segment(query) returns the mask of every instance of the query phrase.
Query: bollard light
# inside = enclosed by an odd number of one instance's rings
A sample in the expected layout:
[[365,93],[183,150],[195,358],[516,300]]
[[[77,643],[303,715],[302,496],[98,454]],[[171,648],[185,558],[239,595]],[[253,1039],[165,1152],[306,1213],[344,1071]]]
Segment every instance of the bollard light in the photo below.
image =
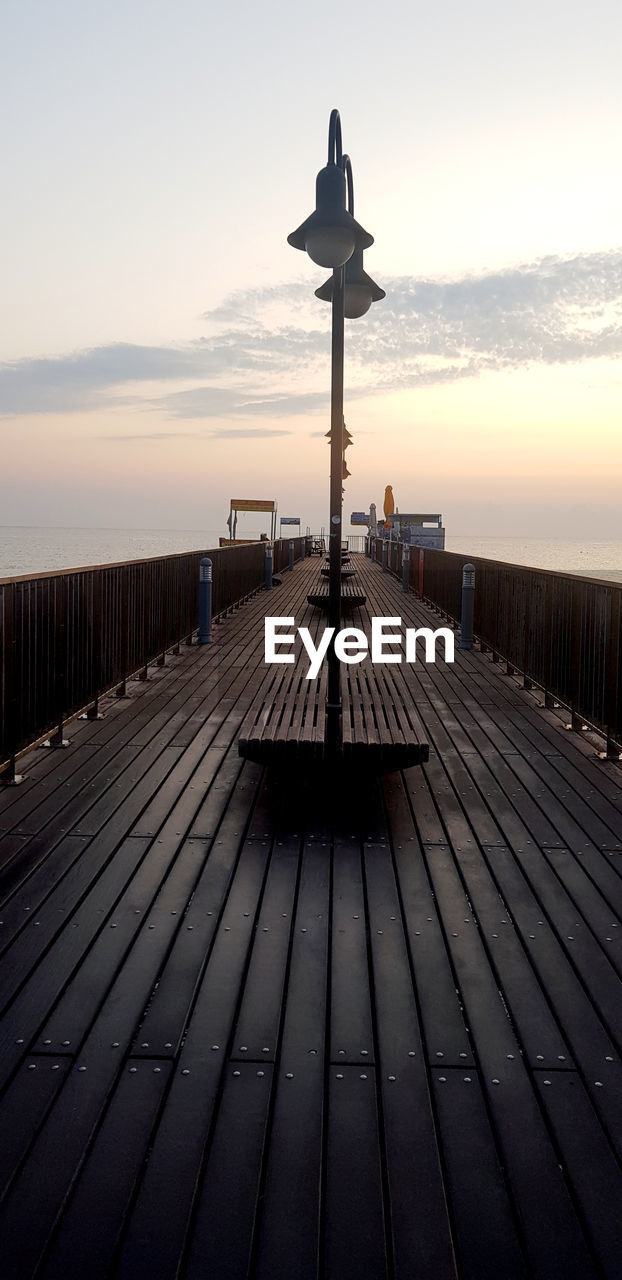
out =
[[265,590],[271,590],[273,585],[273,549],[272,545],[268,543],[265,549]]
[[207,557],[203,557],[200,562],[199,589],[199,621],[198,644],[202,645],[211,642],[212,638],[211,626],[212,616],[212,561]]
[[475,568],[472,564],[468,563],[463,566],[461,611],[461,629],[460,650],[473,650],[473,629],[475,582]]

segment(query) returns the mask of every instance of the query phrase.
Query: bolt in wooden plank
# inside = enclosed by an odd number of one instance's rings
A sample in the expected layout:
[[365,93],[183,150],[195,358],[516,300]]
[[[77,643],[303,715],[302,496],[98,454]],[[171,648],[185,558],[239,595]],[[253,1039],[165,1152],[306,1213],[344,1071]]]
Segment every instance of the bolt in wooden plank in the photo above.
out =
[[359,1066],[347,1065],[342,1068],[331,1066],[329,1073],[325,1218],[325,1238],[324,1273],[327,1280],[359,1280],[362,1275],[368,1280],[388,1280],[389,1268],[386,1250],[380,1143],[376,1098],[375,1072],[372,1067],[363,1072]]
[[[613,1280],[619,1275],[622,1256],[622,1176],[618,1162],[599,1122],[580,1077],[574,1073],[537,1071],[535,1077],[541,1099],[556,1137],[567,1174],[572,1186],[587,1235],[604,1276]],[[607,1088],[606,1082],[601,1082],[601,1088]]]
[[264,892],[232,1046],[232,1058],[257,1061],[273,1061],[276,1053],[292,924],[292,916],[298,871],[300,840],[276,841],[273,851]]
[[356,841],[349,844],[336,844],[334,849],[332,919],[331,996],[331,1036],[330,1059],[334,1064],[357,1063],[372,1065],[374,1061],[374,1045],[372,1025],[370,983],[367,949],[365,905],[362,878],[360,847]]
[[[263,845],[250,840],[243,851],[228,901],[228,908],[241,920],[237,931],[226,932],[222,923],[202,977],[192,1015],[164,1112],[153,1140],[150,1157],[120,1255],[118,1280],[133,1280],[143,1270],[155,1280],[167,1280],[174,1274],[183,1250],[231,1033],[252,935],[254,919],[264,880],[267,855]],[[175,1186],[175,1197],[170,1196],[170,1186]]]
[[192,893],[204,861],[204,851],[189,843],[178,850],[176,844],[162,842],[151,846],[127,888],[102,926],[76,973],[72,977],[37,1040],[37,1051],[60,1052],[63,1044],[70,1043],[75,1051],[96,1018],[133,945],[140,944],[140,931],[151,933],[153,960],[153,983],[157,980],[161,960],[157,955],[158,942],[162,943],[164,957],[170,938],[170,931],[181,925],[186,904]]
[[433,1070],[432,1076],[442,1149],[453,1219],[461,1280],[524,1280],[529,1273],[523,1254],[511,1203],[487,1114],[477,1074],[474,1070],[450,1069],[444,1067]]
[[111,1273],[114,1254],[137,1180],[148,1155],[149,1137],[170,1075],[171,1065],[165,1062],[145,1063],[130,1060],[119,1079],[101,1126],[65,1207],[44,1264],[46,1280],[65,1280],[69,1277],[88,1276],[90,1280],[107,1280]]
[[258,1195],[272,1079],[272,1065],[242,1064],[230,1065],[226,1073],[223,1094],[217,1113],[214,1132],[197,1200],[185,1267],[186,1280],[202,1280],[207,1275],[217,1275],[220,1280],[237,1280],[248,1275],[255,1222],[258,1209]]
[[325,1037],[328,978],[329,871],[330,859],[328,844],[308,842],[304,848],[289,970],[287,978],[281,1047],[257,1241],[257,1280],[316,1280],[319,1266],[324,1110]]
[[[452,860],[440,857],[441,851],[436,845],[430,852],[429,865],[441,912],[445,921],[448,944],[457,973],[491,1112],[531,1265],[536,1275],[565,1275],[581,1278],[581,1266],[585,1263],[589,1275],[590,1260],[586,1244],[566,1187],[559,1174],[557,1155],[543,1121],[493,974],[484,954],[481,940],[470,926],[458,923],[466,901]],[[543,1217],[540,1206],[547,1203],[547,1216]]]
[[412,1274],[452,1275],[453,1256],[446,1200],[443,1185],[420,1024],[390,851],[386,847],[365,845],[364,856],[369,931],[374,981],[376,1034],[378,1045],[378,1076],[382,1102],[381,1121],[383,1128],[395,1276],[406,1279]]
[[2,1142],[0,1146],[0,1199],[3,1197],[30,1145],[36,1136],[71,1064],[71,1059],[60,1057],[51,1060],[35,1055],[28,1055],[4,1095],[0,1104],[0,1127],[2,1134]]

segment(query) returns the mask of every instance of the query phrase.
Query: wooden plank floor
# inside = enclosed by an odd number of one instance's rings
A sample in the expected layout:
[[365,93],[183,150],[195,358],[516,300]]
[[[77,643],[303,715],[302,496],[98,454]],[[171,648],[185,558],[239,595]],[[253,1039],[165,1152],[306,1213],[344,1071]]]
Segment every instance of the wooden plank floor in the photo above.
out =
[[[337,795],[318,777],[271,776],[237,755],[236,732],[261,681],[268,690],[274,671],[263,663],[263,613],[290,615],[317,631],[325,622],[305,601],[318,563],[310,559],[216,626],[213,646],[185,648],[123,700],[108,699],[103,720],[69,725],[70,747],[26,756],[22,787],[0,791],[0,1038],[0,1273],[4,1280],[208,1277],[225,1280],[507,1280],[518,1277],[564,1280],[622,1276],[620,925],[622,901],[622,772],[524,690],[486,655],[456,652],[456,663],[391,667],[393,685],[413,689],[430,746],[429,763],[377,781],[362,774],[343,778]],[[401,615],[406,624],[443,624],[378,567],[353,556],[369,615]]]

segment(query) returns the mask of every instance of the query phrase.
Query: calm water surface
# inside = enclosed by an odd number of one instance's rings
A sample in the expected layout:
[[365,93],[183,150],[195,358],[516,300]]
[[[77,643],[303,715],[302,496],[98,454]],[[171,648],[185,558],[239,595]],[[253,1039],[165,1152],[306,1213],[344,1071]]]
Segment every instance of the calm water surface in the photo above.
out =
[[[188,550],[201,550],[218,547],[218,530],[149,530],[58,528],[0,526],[0,578],[171,554]],[[477,556],[546,569],[582,573],[622,581],[622,540],[601,541],[497,538],[447,535],[446,549],[468,556]],[[259,537],[260,530],[245,530],[245,537]]]

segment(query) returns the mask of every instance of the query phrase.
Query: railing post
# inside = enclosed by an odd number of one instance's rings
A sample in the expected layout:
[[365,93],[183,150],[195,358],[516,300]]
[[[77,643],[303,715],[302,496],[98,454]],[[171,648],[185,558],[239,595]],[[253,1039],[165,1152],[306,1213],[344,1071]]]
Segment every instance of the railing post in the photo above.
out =
[[289,540],[289,571],[292,572],[294,567],[294,544],[293,540]]
[[549,709],[555,707],[555,700],[551,692],[551,688],[553,681],[553,581],[551,577],[547,577],[545,585],[545,609],[543,650],[544,648],[544,706]]
[[527,673],[530,665],[531,616],[532,610],[533,582],[533,574],[529,572],[526,579],[526,592],[524,608],[523,625],[522,650],[522,687],[528,691],[533,687],[532,682]]
[[571,719],[567,727],[578,732],[584,731],[587,727],[582,716],[577,709],[581,703],[582,680],[583,643],[582,610],[582,592],[580,583],[573,582],[572,587],[571,616],[571,653],[572,675]]
[[211,622],[212,608],[212,561],[207,557],[202,557],[200,564],[199,599],[199,622],[198,645],[212,642]]
[[473,650],[473,628],[475,584],[475,567],[470,563],[463,565],[461,612],[461,627],[460,650]]
[[68,614],[68,578],[63,575],[54,580],[53,626],[54,680],[56,711],[56,729],[42,745],[45,747],[55,749],[69,747],[69,740],[64,737],[64,730],[67,695],[68,656],[67,636]]
[[382,540],[382,572],[387,572],[388,548],[388,543],[386,538]]
[[143,601],[142,636],[142,644],[143,656],[145,660],[144,665],[139,675],[141,681],[149,680],[148,668],[150,652],[151,630],[152,571],[154,562],[144,562],[142,575],[143,587],[142,597]]
[[162,561],[159,566],[160,570],[160,614],[159,618],[160,624],[160,652],[156,662],[159,667],[164,666],[166,662],[166,658],[168,627],[168,593],[167,570],[167,562]]
[[265,550],[265,590],[272,590],[273,564],[273,548],[271,544],[267,544]]
[[117,576],[120,595],[120,670],[122,675],[121,683],[115,691],[118,698],[127,698],[127,677],[129,666],[129,630],[128,603],[130,576],[131,570],[129,565],[125,564],[121,568]]
[[[193,592],[194,580],[194,565],[187,567],[188,579],[188,584],[184,583],[184,597],[186,594],[186,587],[188,587],[188,599]],[[193,637],[194,631],[192,631],[186,635],[185,642],[186,646],[192,647],[193,641]]]
[[103,655],[102,648],[102,627],[103,623],[102,610],[102,569],[95,569],[93,573],[92,588],[92,609],[91,613],[92,625],[92,685],[94,686],[95,696],[93,703],[86,713],[86,720],[95,721],[103,718],[102,714],[99,709],[99,695],[103,685],[102,670]]
[[409,575],[410,553],[410,548],[409,544],[403,544],[402,549],[402,589],[404,593],[408,593],[409,589]]
[[618,722],[619,685],[620,677],[620,647],[621,608],[622,592],[617,588],[611,588],[608,593],[609,599],[606,640],[604,683],[604,720],[606,728],[606,754],[609,759],[620,760],[620,742],[622,726]]
[[2,631],[0,638],[0,648],[3,660],[6,700],[4,710],[6,719],[2,726],[5,742],[10,752],[8,769],[0,775],[0,784],[10,786],[19,784],[26,775],[17,773],[16,760],[19,738],[19,732],[17,696],[17,682],[15,674],[16,641],[15,626],[15,584],[8,583],[0,588],[1,611],[0,616]]
[[423,600],[424,596],[424,576],[425,552],[423,548],[420,548],[418,558],[418,594],[420,599]]
[[181,565],[181,561],[175,561],[175,570],[174,583],[176,599],[175,608],[176,617],[175,628],[177,639],[172,651],[177,657],[180,653],[183,604],[182,600],[183,594],[182,590]]

